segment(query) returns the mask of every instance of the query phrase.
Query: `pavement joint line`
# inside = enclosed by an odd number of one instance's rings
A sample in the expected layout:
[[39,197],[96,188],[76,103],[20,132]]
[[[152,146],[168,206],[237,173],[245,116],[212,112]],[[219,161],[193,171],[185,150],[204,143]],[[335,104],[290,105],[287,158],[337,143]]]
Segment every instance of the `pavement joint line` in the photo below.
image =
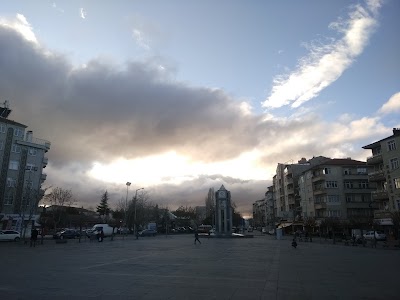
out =
[[82,270],[96,268],[105,266],[109,265],[116,264],[124,262],[131,260],[133,260],[144,257],[150,256],[153,254],[145,254],[147,255],[143,255],[130,258],[121,260],[115,261],[104,263],[94,265],[90,266],[83,267],[79,268]]
[[[120,276],[141,277],[150,277],[155,278],[153,277],[164,278],[180,278],[191,279],[202,280],[202,279],[206,280],[210,280],[210,276],[199,276],[177,275],[170,275],[148,274],[142,274],[126,273],[104,272],[92,272],[88,271],[90,272],[85,272],[85,274],[89,274],[115,276]],[[268,283],[268,280],[264,279],[251,279],[241,278],[231,277],[225,276],[227,277],[212,277],[213,280],[227,281],[228,280],[233,281],[237,281],[244,282],[242,281],[257,282],[263,282],[267,281]]]

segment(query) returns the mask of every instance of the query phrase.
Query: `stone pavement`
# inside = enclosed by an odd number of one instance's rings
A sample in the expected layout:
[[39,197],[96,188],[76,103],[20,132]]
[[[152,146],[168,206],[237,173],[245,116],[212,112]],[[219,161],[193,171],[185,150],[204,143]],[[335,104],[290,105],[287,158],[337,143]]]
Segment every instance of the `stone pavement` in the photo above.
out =
[[270,236],[256,236],[250,239],[235,239],[201,238],[202,244],[193,245],[194,235],[179,235],[166,237],[161,235],[154,238],[104,240],[104,243],[71,240],[66,244],[57,244],[53,241],[45,241],[45,245],[39,245],[35,248],[13,243],[0,243],[0,264],[1,268],[0,299],[138,299],[142,300],[161,299],[325,299],[399,299],[399,283],[400,251],[355,247],[350,247],[315,243],[300,243],[297,249],[291,248],[289,239],[277,240]]

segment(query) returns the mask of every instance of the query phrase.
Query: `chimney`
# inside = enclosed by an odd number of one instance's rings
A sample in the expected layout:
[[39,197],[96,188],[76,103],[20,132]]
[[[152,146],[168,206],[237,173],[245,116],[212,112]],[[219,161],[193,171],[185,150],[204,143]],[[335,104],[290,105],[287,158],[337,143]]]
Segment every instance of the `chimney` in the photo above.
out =
[[400,128],[393,128],[393,135],[395,136],[400,135]]

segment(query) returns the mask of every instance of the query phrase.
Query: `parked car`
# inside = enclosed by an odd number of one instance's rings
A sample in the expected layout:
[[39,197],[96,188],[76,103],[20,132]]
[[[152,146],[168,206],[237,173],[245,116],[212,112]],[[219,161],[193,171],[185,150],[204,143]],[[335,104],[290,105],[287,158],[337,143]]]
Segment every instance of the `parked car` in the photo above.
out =
[[143,237],[148,236],[155,236],[157,235],[157,231],[155,230],[150,229],[146,229],[144,230],[143,230],[139,232],[139,236]]
[[16,231],[12,230],[0,230],[0,240],[3,241],[14,241],[16,242],[20,240],[20,233]]
[[385,234],[381,231],[368,231],[363,235],[364,239],[370,240],[374,239],[374,233],[375,235],[376,240],[386,240],[386,234]]
[[70,239],[79,238],[80,236],[80,232],[73,229],[67,229],[65,230],[60,231],[53,235],[53,238],[56,239]]

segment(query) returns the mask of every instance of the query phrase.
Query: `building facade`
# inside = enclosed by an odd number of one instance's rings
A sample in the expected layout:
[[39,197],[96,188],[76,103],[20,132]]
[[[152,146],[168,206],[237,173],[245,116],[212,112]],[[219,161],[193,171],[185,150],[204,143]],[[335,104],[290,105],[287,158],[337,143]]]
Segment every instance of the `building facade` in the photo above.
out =
[[375,184],[376,188],[372,193],[372,201],[377,204],[378,208],[375,212],[374,217],[378,223],[391,218],[391,213],[400,210],[400,128],[393,128],[393,135],[363,147],[365,149],[371,150],[372,156],[367,157],[367,164],[370,168],[368,175],[369,182]]
[[46,175],[42,170],[47,166],[48,160],[45,154],[50,148],[50,142],[42,139],[35,138],[32,131],[27,131],[27,126],[9,119],[11,111],[5,102],[4,107],[0,107],[0,160],[1,164],[0,175],[0,228],[4,229],[9,228],[20,230],[23,222],[29,222],[37,211],[38,203],[43,196],[42,184],[46,179]]
[[306,171],[300,176],[298,181],[299,187],[299,193],[301,200],[301,210],[303,219],[309,217],[321,220],[328,218],[345,219],[353,219],[351,218],[363,219],[366,223],[373,215],[373,211],[378,208],[372,201],[371,196],[371,192],[375,189],[375,185],[368,182],[368,167],[365,162],[349,159],[330,159]]

